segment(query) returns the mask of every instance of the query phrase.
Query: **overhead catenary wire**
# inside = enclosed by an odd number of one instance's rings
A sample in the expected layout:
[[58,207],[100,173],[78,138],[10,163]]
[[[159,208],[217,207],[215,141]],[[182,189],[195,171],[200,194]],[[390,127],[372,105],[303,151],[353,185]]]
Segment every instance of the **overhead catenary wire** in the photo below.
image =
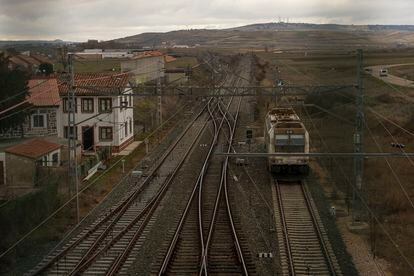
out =
[[[407,191],[405,186],[403,184],[393,168],[390,163],[387,157],[385,157],[385,160],[392,173],[393,176],[397,182],[401,189],[404,195],[410,204],[413,209],[414,209],[414,204],[409,195]],[[373,134],[369,126],[367,121],[365,121],[365,123],[366,129],[367,129],[370,136],[376,145],[378,149],[382,152],[384,151]]]
[[[379,116],[376,116],[377,121],[380,123],[380,124],[386,131],[387,132],[394,142],[394,143],[399,144],[397,140],[393,134],[391,132],[380,119]],[[414,163],[412,159],[406,152],[402,147],[400,147],[400,151],[404,154],[413,166],[414,166]]]
[[[374,211],[370,208],[368,204],[355,185],[348,177],[348,176],[344,171],[342,166],[341,166],[337,163],[335,158],[334,157],[335,162],[338,166],[339,170],[343,176],[345,181],[354,189],[355,193],[355,195],[359,198],[361,203],[363,204],[365,208],[370,214],[378,224],[387,237],[403,259],[409,266],[414,272],[414,267],[413,263],[410,262],[408,258],[400,248],[400,247],[395,241],[380,220],[376,215]],[[307,114],[307,115],[310,119],[316,130],[318,133],[318,131],[315,125],[310,117],[308,113]],[[325,143],[322,138],[323,143],[325,144]],[[305,106],[305,110],[306,112],[306,108]]]

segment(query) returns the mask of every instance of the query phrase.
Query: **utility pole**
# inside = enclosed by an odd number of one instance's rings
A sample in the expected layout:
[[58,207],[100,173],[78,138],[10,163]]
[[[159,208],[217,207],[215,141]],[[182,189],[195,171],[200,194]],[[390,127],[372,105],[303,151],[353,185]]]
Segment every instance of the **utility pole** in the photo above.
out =
[[[354,142],[354,153],[362,153],[364,149],[363,146],[363,141],[364,137],[363,133],[364,123],[364,98],[363,75],[363,53],[362,49],[358,49],[357,52],[358,65],[357,66],[357,86],[356,105],[357,109],[355,125]],[[362,193],[364,158],[363,156],[356,156],[354,159],[354,169],[355,183],[353,190],[353,208],[352,212],[353,216],[353,222],[361,220],[362,213],[361,206],[360,197]]]
[[159,75],[157,79],[157,88],[158,100],[157,107],[158,105],[158,115],[157,113],[158,121],[158,125],[161,125],[162,123],[162,99],[161,92],[162,94],[161,83],[161,77],[159,72]]
[[162,62],[160,60],[158,63],[157,89],[158,98],[157,109],[158,110],[157,115],[158,118],[157,119],[158,125],[161,125],[163,120],[162,119],[162,99],[161,92],[162,94],[161,83],[161,74],[162,70],[161,66]]
[[68,115],[68,126],[67,130],[68,140],[68,156],[69,160],[68,165],[69,183],[69,187],[75,187],[76,203],[76,208],[77,224],[80,220],[79,203],[79,186],[78,173],[76,153],[77,141],[77,135],[75,118],[76,114],[76,101],[75,92],[74,69],[74,55],[70,53],[68,55],[68,65],[70,80],[69,84],[67,105]]

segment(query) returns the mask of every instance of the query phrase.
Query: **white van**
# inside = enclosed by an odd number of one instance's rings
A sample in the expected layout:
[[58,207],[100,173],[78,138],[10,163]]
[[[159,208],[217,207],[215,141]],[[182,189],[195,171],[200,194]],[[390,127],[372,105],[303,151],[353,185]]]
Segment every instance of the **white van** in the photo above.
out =
[[379,75],[381,76],[379,77],[384,77],[388,76],[388,70],[384,68],[383,67],[380,71]]

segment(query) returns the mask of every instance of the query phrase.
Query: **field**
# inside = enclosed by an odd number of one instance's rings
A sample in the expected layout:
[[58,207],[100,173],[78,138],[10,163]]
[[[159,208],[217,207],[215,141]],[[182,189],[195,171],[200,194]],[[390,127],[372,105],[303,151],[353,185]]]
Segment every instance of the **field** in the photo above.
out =
[[[125,59],[103,59],[89,60],[84,59],[80,60],[76,60],[74,64],[75,72],[78,73],[83,73],[90,72],[88,73],[105,72],[119,72],[121,71],[120,62],[124,60]],[[63,70],[63,66],[61,64],[57,63],[55,65],[55,71],[59,71]]]
[[390,68],[389,71],[391,74],[414,81],[414,65],[406,65],[404,66],[399,66]]
[[[410,275],[411,270],[406,260],[414,260],[414,215],[412,202],[414,198],[414,162],[409,158],[366,158],[362,190],[358,191],[363,199],[361,217],[370,223],[369,233],[363,236],[368,246],[376,256],[383,258],[390,263],[394,275]],[[414,129],[414,90],[390,85],[370,76],[364,76],[365,96],[365,114],[366,122],[364,130],[365,137],[364,144],[366,152],[402,152],[398,149],[391,147],[391,143],[403,143],[405,152],[414,152],[414,146],[411,142]],[[316,85],[327,84],[331,85],[356,83],[356,63],[355,52],[329,52],[297,53],[276,54],[263,52],[257,53],[267,71],[267,81],[277,78],[282,79],[288,84]],[[355,89],[349,89],[324,95],[312,94],[305,100],[305,104],[315,104],[325,109],[327,113],[310,106],[296,108],[311,134],[311,150],[317,152],[353,152],[353,137],[356,112],[355,105]],[[352,186],[354,182],[352,159],[338,158],[317,159],[312,166],[315,172],[320,168],[320,176],[325,174],[325,190],[336,199],[335,203],[346,210],[352,196]],[[414,59],[412,52],[369,52],[365,52],[364,65],[411,63]]]

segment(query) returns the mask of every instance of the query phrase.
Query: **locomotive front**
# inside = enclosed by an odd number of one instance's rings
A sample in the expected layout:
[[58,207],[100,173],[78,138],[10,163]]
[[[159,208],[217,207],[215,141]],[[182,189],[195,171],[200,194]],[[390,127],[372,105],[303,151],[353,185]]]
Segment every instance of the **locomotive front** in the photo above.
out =
[[[265,140],[268,153],[309,153],[309,134],[297,115],[292,108],[277,108],[270,111],[266,119],[266,140]],[[268,159],[268,167],[271,172],[280,175],[307,175],[309,171],[309,157],[305,156],[270,156]]]

